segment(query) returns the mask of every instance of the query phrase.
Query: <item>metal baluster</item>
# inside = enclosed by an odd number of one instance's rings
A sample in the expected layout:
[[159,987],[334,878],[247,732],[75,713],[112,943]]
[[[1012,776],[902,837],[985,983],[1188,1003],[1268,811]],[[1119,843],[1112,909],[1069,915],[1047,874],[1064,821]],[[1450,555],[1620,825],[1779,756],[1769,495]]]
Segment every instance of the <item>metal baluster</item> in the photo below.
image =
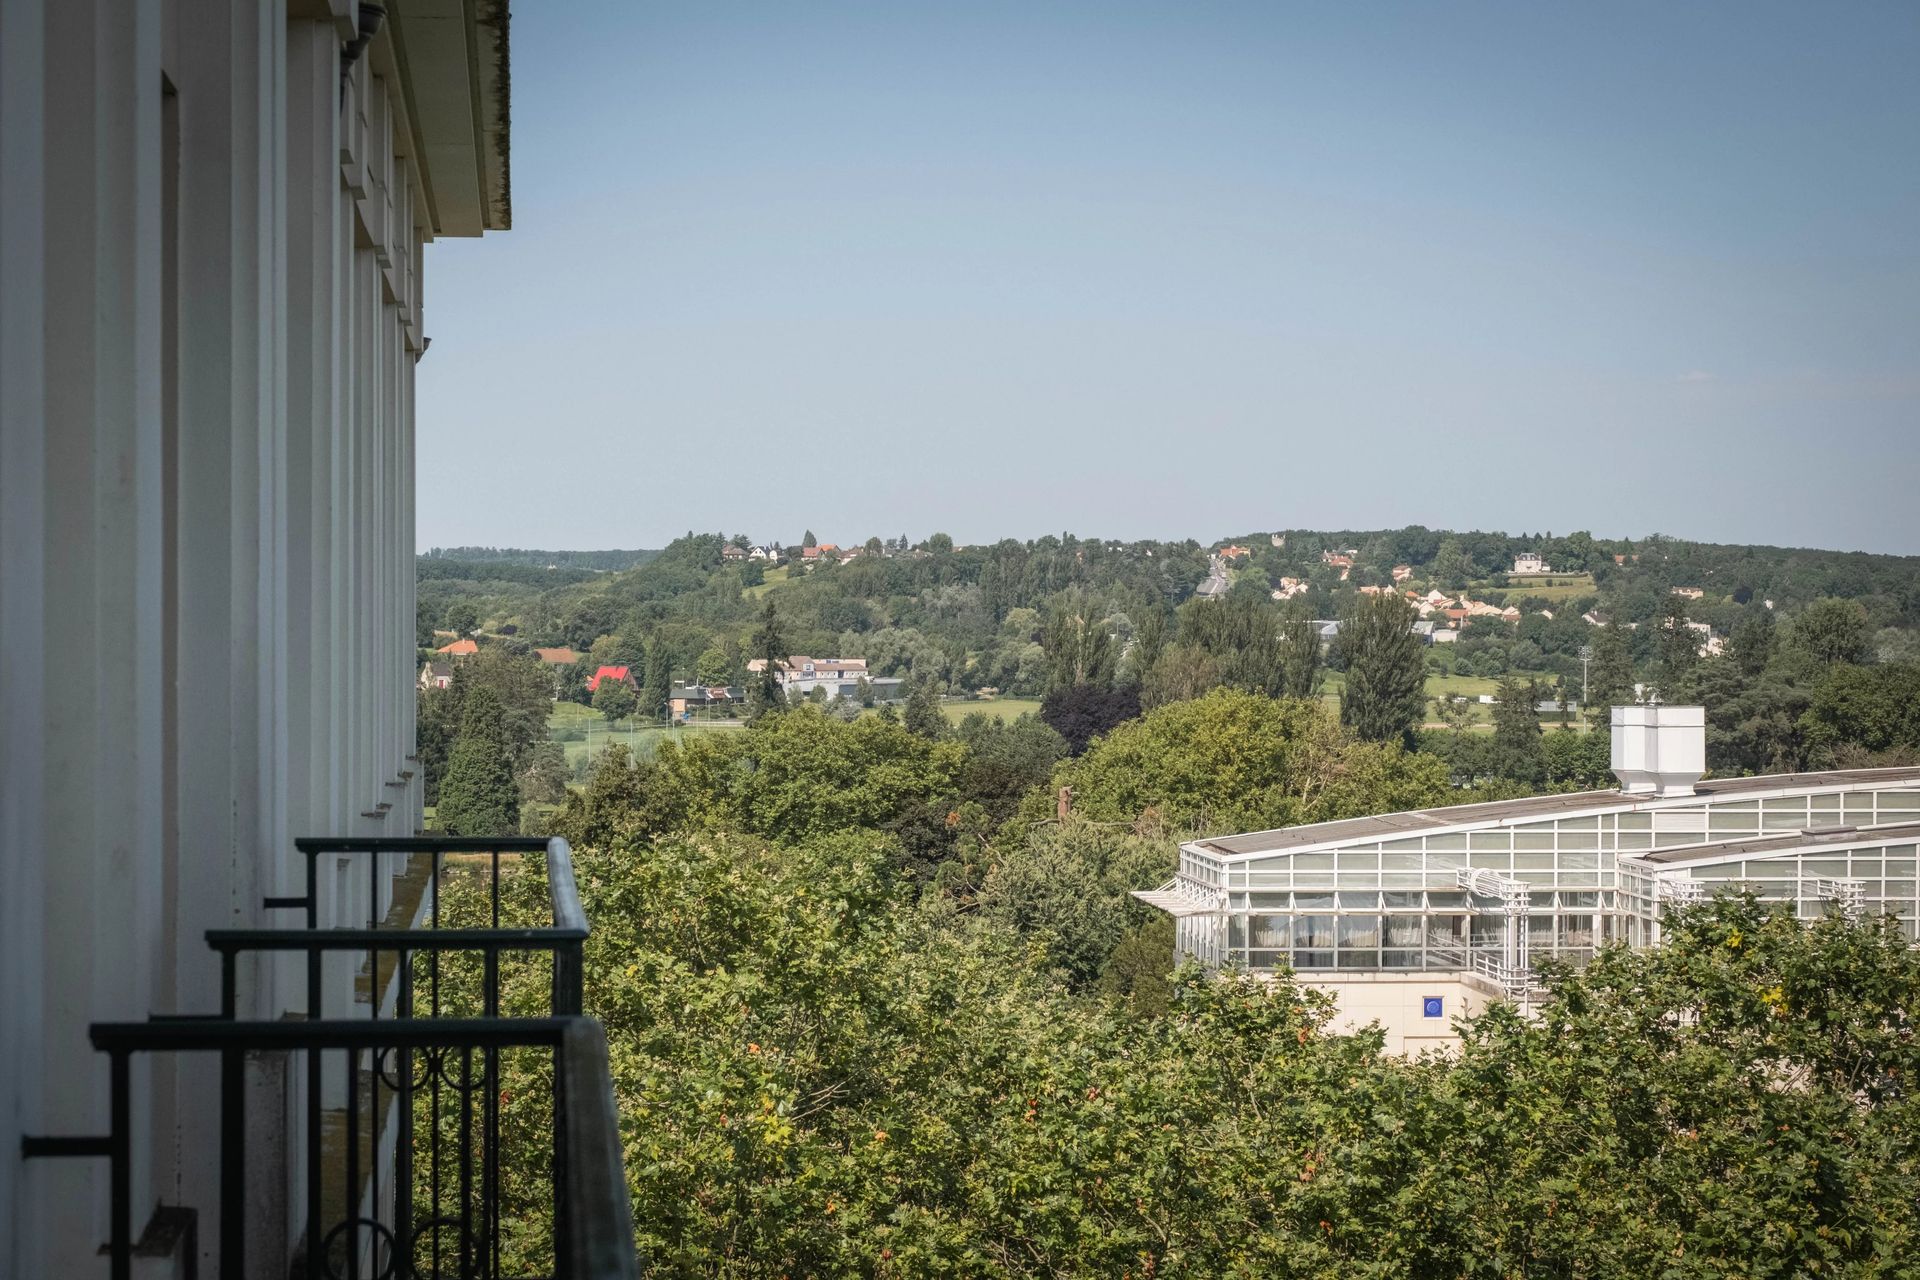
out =
[[[429,1076],[431,1120],[430,1133],[430,1171],[431,1191],[432,1253],[435,1276],[440,1275],[441,1261],[440,1231],[437,1223],[441,1216],[442,1196],[441,1147],[441,1068],[430,1065]],[[440,887],[443,865],[442,851],[436,847],[432,854],[432,874],[430,880],[432,929],[440,929],[441,907]],[[427,952],[429,976],[431,1015],[437,1019],[441,1013],[439,985],[439,952],[437,948]],[[442,1067],[446,1061],[445,1049],[439,1052],[437,1061]],[[430,1055],[430,1064],[436,1060]]]
[[349,1048],[346,1052],[347,1124],[345,1161],[346,1183],[343,1195],[347,1248],[347,1280],[359,1280],[359,1197],[358,1193],[360,1116],[359,1111],[359,1050]]
[[[484,1052],[485,1082],[483,1117],[482,1220],[492,1266],[489,1275],[497,1275],[499,1264],[499,1185],[497,1165],[499,1148],[499,1094],[500,1090],[499,1049],[489,1045]],[[499,950],[489,946],[483,953],[484,973],[483,984],[484,1014],[490,1019],[499,1017]]]
[[[307,1185],[307,1273],[311,1278],[326,1275],[322,1268],[322,1115],[321,1096],[323,1073],[322,1051],[316,1046],[307,1051],[307,1123],[306,1146]],[[318,945],[307,948],[307,1018],[315,1022],[322,1017],[321,978],[320,964],[322,953]]]
[[[395,1049],[398,1117],[396,1137],[394,1262],[391,1269],[396,1276],[404,1274],[404,1267],[411,1257],[414,1131],[411,1049]],[[402,951],[396,959],[399,986],[396,998],[396,1019],[412,1019],[412,953]]]
[[131,1280],[132,1258],[131,1222],[131,1119],[129,1061],[126,1051],[114,1051],[110,1062],[110,1181],[111,1185],[110,1266],[112,1280]]
[[471,1046],[461,1048],[463,1060],[460,1095],[460,1126],[459,1130],[460,1172],[461,1274],[464,1278],[473,1275],[474,1252],[472,1248],[472,1154],[471,1145],[473,1078],[473,1055]]

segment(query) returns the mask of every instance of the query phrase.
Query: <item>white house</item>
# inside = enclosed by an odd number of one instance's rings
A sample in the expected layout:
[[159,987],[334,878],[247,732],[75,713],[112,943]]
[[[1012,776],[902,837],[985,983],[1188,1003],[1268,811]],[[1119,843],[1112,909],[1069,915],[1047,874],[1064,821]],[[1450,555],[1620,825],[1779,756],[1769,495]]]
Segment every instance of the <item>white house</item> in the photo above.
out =
[[1511,573],[1515,575],[1541,575],[1553,572],[1537,552],[1524,552],[1515,557]]

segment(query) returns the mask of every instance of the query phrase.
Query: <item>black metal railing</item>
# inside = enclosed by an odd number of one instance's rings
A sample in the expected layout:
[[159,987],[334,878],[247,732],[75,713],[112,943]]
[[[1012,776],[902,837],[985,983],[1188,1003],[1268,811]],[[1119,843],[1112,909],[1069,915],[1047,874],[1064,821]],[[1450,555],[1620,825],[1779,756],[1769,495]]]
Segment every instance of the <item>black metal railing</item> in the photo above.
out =
[[[517,1209],[529,1211],[527,1186],[551,1185],[550,1225],[533,1225],[539,1275],[622,1277],[638,1275],[605,1044],[597,1022],[581,1017],[582,952],[588,931],[564,840],[426,838],[300,839],[307,866],[304,896],[267,899],[266,907],[304,910],[306,928],[209,931],[207,939],[222,965],[219,1015],[95,1026],[94,1044],[112,1059],[112,1126],[107,1137],[29,1139],[27,1155],[105,1155],[112,1164],[113,1234],[108,1247],[116,1280],[130,1273],[133,1239],[126,1201],[132,1160],[126,1102],[129,1059],[141,1053],[219,1053],[221,1062],[220,1275],[247,1275],[245,1062],[248,1054],[284,1054],[288,1098],[304,1095],[304,1273],[309,1279],[390,1280],[414,1276],[498,1277],[503,1274],[503,1179],[518,1173]],[[303,955],[306,1005],[302,1021],[240,1021],[242,955]],[[545,1082],[552,1092],[551,1143],[502,1143],[503,1065],[512,1052],[551,1050],[552,1065],[518,1071],[516,1081]],[[321,858],[366,860],[367,926],[323,929]],[[329,1016],[325,998],[350,972],[357,992],[352,1018]],[[541,961],[552,966],[544,983],[516,967],[511,995],[517,1017],[503,1016],[508,968]],[[544,852],[545,900],[533,907],[528,861]]]

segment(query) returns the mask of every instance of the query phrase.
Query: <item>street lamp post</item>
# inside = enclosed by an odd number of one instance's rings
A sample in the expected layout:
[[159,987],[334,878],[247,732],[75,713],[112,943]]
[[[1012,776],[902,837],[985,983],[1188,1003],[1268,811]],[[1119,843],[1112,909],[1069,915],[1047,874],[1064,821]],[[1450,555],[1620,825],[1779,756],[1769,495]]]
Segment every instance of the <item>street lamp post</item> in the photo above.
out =
[[1581,704],[1583,708],[1588,707],[1588,668],[1593,652],[1591,645],[1581,645],[1576,653],[1582,663],[1582,691]]

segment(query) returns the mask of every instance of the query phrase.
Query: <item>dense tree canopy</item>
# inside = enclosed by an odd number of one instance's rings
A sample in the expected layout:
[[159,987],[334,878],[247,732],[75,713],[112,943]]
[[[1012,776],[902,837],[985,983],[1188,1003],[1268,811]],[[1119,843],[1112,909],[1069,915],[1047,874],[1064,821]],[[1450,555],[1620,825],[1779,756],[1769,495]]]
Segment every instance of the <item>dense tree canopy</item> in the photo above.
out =
[[[1920,956],[1894,930],[1834,917],[1808,925],[1733,899],[1671,918],[1669,945],[1651,952],[1605,951],[1588,969],[1555,977],[1555,997],[1537,1022],[1500,1007],[1469,1024],[1457,1059],[1383,1057],[1378,1032],[1333,1033],[1328,998],[1293,983],[1179,973],[1161,1017],[1076,989],[1076,939],[1114,931],[1054,882],[1048,846],[997,883],[982,914],[904,895],[884,836],[848,832],[775,848],[750,837],[671,838],[576,854],[593,931],[586,954],[589,1007],[607,1023],[636,1228],[644,1262],[664,1274],[1315,1277],[1896,1275],[1920,1248],[1913,1078],[1920,1062],[1907,1011],[1920,1006]],[[551,1104],[517,1059],[503,1084],[508,1160],[545,1142]],[[534,1249],[547,1187],[517,1178],[504,1188],[517,1246]],[[545,978],[518,971],[509,1009],[538,1009]],[[1025,876],[1034,894],[1016,909],[997,905]]]

